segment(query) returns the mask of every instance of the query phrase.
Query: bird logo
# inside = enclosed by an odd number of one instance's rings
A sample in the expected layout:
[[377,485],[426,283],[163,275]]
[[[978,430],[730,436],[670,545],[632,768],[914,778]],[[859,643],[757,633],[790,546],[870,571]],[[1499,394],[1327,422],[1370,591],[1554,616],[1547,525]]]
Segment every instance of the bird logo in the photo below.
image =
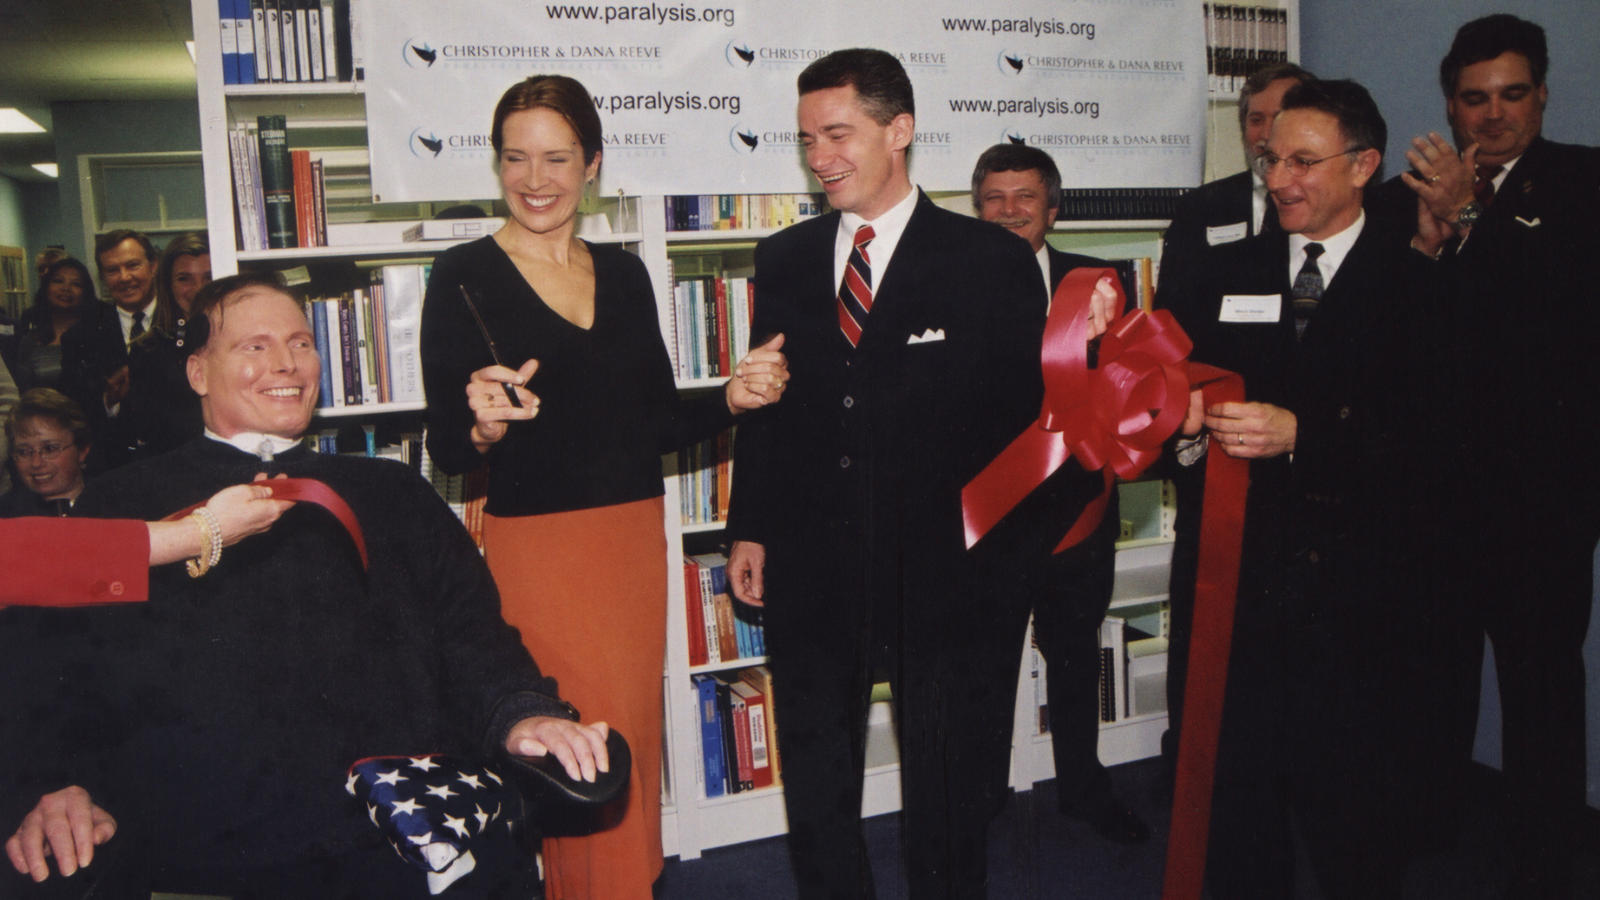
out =
[[736,152],[753,153],[760,143],[760,136],[737,124],[730,132],[730,144]]
[[1010,144],[1017,145],[1026,145],[1027,141],[1024,137],[1008,129],[1004,132],[1004,136]]
[[743,67],[747,68],[753,64],[756,55],[754,50],[750,49],[747,44],[743,47],[733,40],[727,44],[725,55],[729,64],[736,68]]
[[1024,58],[1013,55],[1006,51],[1002,51],[997,60],[997,65],[1001,73],[1007,75],[1018,75],[1024,70]]
[[[413,143],[412,148],[413,154],[420,158],[435,158],[441,154],[445,142],[430,130],[425,135],[422,129],[418,128],[412,132]],[[426,156],[422,150],[428,151]],[[419,144],[421,149],[417,149]]]
[[406,62],[410,67],[416,68],[420,65],[424,68],[430,67],[436,62],[438,53],[426,43],[418,44],[408,40],[405,45],[407,52],[403,51],[403,55]]

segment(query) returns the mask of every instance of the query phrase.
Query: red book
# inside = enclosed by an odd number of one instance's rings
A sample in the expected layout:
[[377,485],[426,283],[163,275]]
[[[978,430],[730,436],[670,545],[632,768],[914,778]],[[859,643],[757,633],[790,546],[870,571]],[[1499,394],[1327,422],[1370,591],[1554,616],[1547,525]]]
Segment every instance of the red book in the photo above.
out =
[[718,276],[714,281],[715,287],[715,318],[719,366],[718,375],[731,376],[733,372],[732,357],[730,350],[729,322],[731,312],[728,301],[727,278]]
[[690,666],[704,665],[708,662],[705,635],[705,624],[700,594],[699,565],[692,560],[686,559],[683,566],[684,574],[688,654]]
[[731,690],[743,700],[746,709],[752,773],[752,787],[756,789],[770,786],[774,783],[768,747],[765,696],[747,681],[740,681],[731,684]]
[[292,168],[294,207],[298,232],[298,246],[303,247],[315,246],[315,219],[313,209],[310,160],[309,150],[294,150],[290,152]]

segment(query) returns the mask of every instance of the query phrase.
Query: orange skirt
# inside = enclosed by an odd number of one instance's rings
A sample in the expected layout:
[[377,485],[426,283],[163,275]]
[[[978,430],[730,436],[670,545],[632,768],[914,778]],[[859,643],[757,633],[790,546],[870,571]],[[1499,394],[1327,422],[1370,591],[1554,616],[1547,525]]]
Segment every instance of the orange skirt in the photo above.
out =
[[546,839],[543,845],[546,895],[549,900],[646,900],[662,868],[660,795],[667,574],[662,498],[599,508],[527,517],[484,517],[485,556],[501,594],[504,618],[521,632],[524,642],[543,672],[557,679],[561,696],[576,706],[585,722],[603,721],[626,735],[634,758],[627,809],[618,825],[595,835]]

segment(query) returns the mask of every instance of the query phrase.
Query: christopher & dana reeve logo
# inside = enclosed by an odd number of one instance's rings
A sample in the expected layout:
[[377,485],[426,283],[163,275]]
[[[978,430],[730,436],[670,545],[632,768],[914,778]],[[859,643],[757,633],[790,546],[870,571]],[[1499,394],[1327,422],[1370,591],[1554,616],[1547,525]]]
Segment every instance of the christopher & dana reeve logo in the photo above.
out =
[[422,160],[434,160],[447,153],[492,153],[492,145],[488,134],[446,134],[442,136],[429,126],[419,126],[412,130],[408,138],[408,146],[412,155]]
[[737,152],[745,154],[753,154],[761,142],[760,135],[743,124],[734,126],[730,131],[729,138],[730,146]]
[[996,64],[1001,74],[1011,76],[1020,75],[1026,66],[1025,55],[1006,50],[1001,50],[997,57]]
[[426,42],[418,42],[414,40],[407,40],[404,44],[402,50],[403,59],[408,66],[412,68],[424,69],[432,67],[438,58],[438,51],[433,48]]

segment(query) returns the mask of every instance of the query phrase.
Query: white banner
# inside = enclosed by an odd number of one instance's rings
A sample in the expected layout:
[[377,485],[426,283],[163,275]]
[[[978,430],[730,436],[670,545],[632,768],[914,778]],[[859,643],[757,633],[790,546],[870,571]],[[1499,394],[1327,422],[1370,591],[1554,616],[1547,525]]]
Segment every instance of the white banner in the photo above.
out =
[[965,190],[980,151],[1005,140],[1039,146],[1054,155],[1068,187],[1173,187],[1199,184],[1203,160],[1206,71],[1202,10],[1194,0],[1012,0],[1006,5],[958,0],[719,0],[630,6],[513,0],[456,0],[450,3],[364,3],[366,94],[374,195],[382,202],[483,198],[498,195],[488,136],[494,105],[507,86],[533,73],[560,73],[580,79],[594,96],[606,131],[602,191],[638,194],[793,193],[820,189],[805,169],[795,133],[796,77],[807,63],[840,47],[871,46],[893,52],[905,65],[916,91],[916,136],[910,158],[913,181],[930,190]]

